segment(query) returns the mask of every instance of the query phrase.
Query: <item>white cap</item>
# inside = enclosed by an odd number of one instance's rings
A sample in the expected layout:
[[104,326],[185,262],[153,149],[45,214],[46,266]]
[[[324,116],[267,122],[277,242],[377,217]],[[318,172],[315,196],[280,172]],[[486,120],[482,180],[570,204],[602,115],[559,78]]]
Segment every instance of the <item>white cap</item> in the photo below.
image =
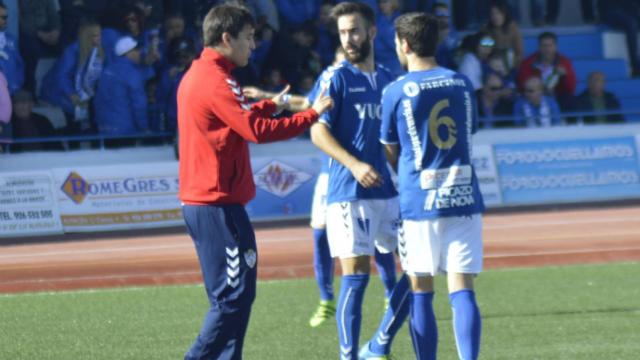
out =
[[122,56],[124,55],[135,48],[136,48],[137,44],[136,40],[129,36],[124,36],[126,37],[121,37],[116,43],[115,48],[115,52],[117,56]]

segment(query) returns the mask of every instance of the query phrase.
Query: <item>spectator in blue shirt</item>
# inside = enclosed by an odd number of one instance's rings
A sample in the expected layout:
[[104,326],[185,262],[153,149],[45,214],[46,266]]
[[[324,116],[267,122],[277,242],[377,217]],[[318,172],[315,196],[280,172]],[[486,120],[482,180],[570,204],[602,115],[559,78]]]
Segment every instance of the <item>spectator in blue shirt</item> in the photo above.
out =
[[333,4],[329,2],[325,2],[321,7],[319,16],[316,23],[317,31],[317,43],[315,49],[319,56],[322,63],[322,67],[325,68],[332,64],[334,58],[335,50],[338,45],[338,37],[335,23],[333,21],[330,16]]
[[525,82],[524,91],[524,96],[518,99],[514,106],[514,110],[515,122],[517,126],[530,127],[549,127],[561,124],[560,109],[556,100],[551,96],[544,95],[544,87],[542,81],[539,77],[531,77]]
[[116,43],[115,50],[116,57],[112,63],[107,64],[100,79],[94,102],[97,126],[100,133],[106,135],[129,135],[148,131],[149,127],[147,115],[147,97],[145,91],[145,78],[138,68],[141,58],[141,53],[137,43],[131,36],[121,37]]
[[376,16],[378,16],[380,12],[380,9],[379,9],[377,0],[337,0],[336,3],[349,2],[358,2],[366,4],[374,10]]
[[150,128],[155,131],[166,131],[175,132],[177,121],[177,92],[179,84],[186,71],[187,71],[196,55],[196,51],[194,41],[187,37],[180,37],[172,39],[168,47],[168,55],[169,63],[167,68],[160,74],[156,91],[156,100],[161,114],[160,123],[150,123]]
[[267,25],[275,31],[279,31],[280,27],[278,16],[278,9],[274,0],[245,0],[245,4],[251,11],[258,23]]
[[54,57],[59,56],[62,49],[60,42],[61,21],[58,11],[58,5],[56,0],[19,0],[20,20],[20,39],[19,43],[20,51],[25,64],[25,79],[24,88],[30,91],[34,94],[36,89],[35,71],[38,62],[41,58]]
[[320,0],[307,0],[303,1],[297,0],[276,0],[276,4],[280,15],[280,25],[286,29],[299,28],[304,23],[311,20],[312,21],[318,17],[319,12],[322,1]]
[[510,71],[508,67],[505,59],[503,55],[499,52],[493,52],[490,56],[487,62],[488,68],[488,72],[495,74],[500,77],[503,83],[504,87],[503,91],[501,92],[501,96],[508,98],[513,98],[517,92],[517,87],[515,79],[515,71]]
[[4,0],[0,2],[3,3],[5,8],[8,13],[8,18],[6,19],[7,23],[7,32],[19,43],[19,13],[18,0]]
[[[12,104],[11,97],[8,90],[8,86],[6,78],[0,70],[0,129],[1,129],[3,125],[9,123],[12,113]],[[1,135],[3,130],[0,130]]]
[[[154,64],[158,74],[169,65],[169,44],[175,39],[188,37],[190,42],[195,45],[198,40],[198,36],[186,24],[185,19],[181,13],[167,13],[164,19],[162,28],[158,39],[154,40],[155,30],[150,33],[154,36],[149,36],[149,40],[157,41],[157,47],[160,58],[160,60]],[[202,49],[195,48],[197,52]]]
[[400,5],[398,0],[377,0],[380,11],[376,18],[376,22],[377,32],[374,43],[375,61],[381,65],[385,66],[393,75],[398,76],[405,72],[404,71],[398,60],[395,49],[395,34],[394,21],[400,14]]
[[9,91],[12,95],[14,93],[22,87],[24,83],[24,65],[17,42],[13,36],[7,32],[8,11],[5,5],[0,1],[0,69],[5,75],[7,79]]
[[153,66],[161,61],[161,55],[159,50],[160,38],[160,33],[158,28],[146,29],[145,16],[142,10],[135,6],[128,6],[118,11],[116,23],[114,28],[105,28],[103,33],[105,50],[107,54],[107,62],[114,55],[115,42],[123,36],[131,36],[138,44],[142,57],[140,69],[145,72],[145,78],[149,79],[156,75]]
[[434,16],[438,19],[439,29],[438,27],[439,41],[440,41],[436,50],[436,62],[440,66],[454,70],[458,68],[456,61],[456,53],[459,43],[458,35],[453,26],[450,15],[449,6],[445,3],[438,2],[433,7]]
[[307,22],[290,32],[281,32],[271,48],[269,56],[265,64],[265,68],[277,68],[288,83],[295,87],[297,86],[300,79],[300,75],[305,72],[319,73],[321,69],[321,63],[319,55],[314,50],[314,46],[316,39],[315,25],[311,22]]
[[76,39],[80,25],[88,18],[99,19],[107,10],[109,5],[108,0],[59,0],[59,11],[61,19],[61,45],[65,47],[71,44]]
[[67,47],[52,69],[47,74],[43,80],[40,97],[44,100],[62,108],[67,121],[67,126],[65,130],[66,134],[77,134],[90,132],[93,128],[89,116],[90,102],[95,95],[96,87],[104,66],[105,54],[101,44],[101,28],[99,23],[94,20],[85,20],[79,26],[77,40]]

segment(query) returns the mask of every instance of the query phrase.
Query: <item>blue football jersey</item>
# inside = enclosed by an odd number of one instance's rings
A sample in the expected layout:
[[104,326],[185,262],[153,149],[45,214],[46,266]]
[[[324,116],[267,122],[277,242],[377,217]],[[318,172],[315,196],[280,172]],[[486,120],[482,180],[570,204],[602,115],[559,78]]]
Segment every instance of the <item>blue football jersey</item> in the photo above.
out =
[[398,179],[401,213],[402,219],[419,220],[450,216],[459,216],[475,214],[484,211],[484,206],[477,179],[471,163],[472,134],[476,130],[477,108],[474,91],[471,83],[465,76],[444,68],[439,67],[431,70],[410,72],[391,84],[385,89],[382,99],[382,123],[380,139],[383,144],[399,144]]
[[339,64],[326,70],[322,76],[322,81],[328,83],[327,91],[333,100],[334,104],[333,108],[322,115],[319,121],[329,126],[331,133],[346,150],[360,160],[371,165],[381,174],[383,181],[382,186],[366,189],[360,185],[349,170],[338,162],[330,159],[329,166],[329,183],[327,203],[365,199],[387,199],[398,195],[392,183],[381,143],[379,141],[379,134],[381,123],[380,101],[382,89],[393,80],[391,73],[382,67],[376,65],[376,71],[372,73],[365,73],[355,67],[346,60]]

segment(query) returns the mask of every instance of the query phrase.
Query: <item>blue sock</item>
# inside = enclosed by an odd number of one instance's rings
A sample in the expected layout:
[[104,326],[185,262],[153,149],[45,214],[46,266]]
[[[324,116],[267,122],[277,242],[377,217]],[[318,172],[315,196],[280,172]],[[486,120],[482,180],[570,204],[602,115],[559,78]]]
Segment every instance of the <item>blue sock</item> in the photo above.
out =
[[319,289],[321,300],[333,300],[334,296],[333,287],[334,262],[330,254],[327,236],[326,229],[313,229],[314,245],[314,269],[316,281]]
[[453,324],[455,337],[459,355],[461,360],[474,360],[478,358],[480,348],[481,328],[481,316],[475,298],[474,291],[465,289],[450,294],[449,296],[453,314]]
[[385,355],[390,353],[391,346],[394,337],[404,323],[409,313],[411,298],[411,293],[409,287],[408,275],[404,274],[398,281],[390,296],[389,306],[385,313],[381,323],[378,328],[373,338],[369,344],[369,348],[372,353],[379,355]]
[[356,275],[346,275],[342,277],[342,283],[336,313],[336,318],[340,348],[340,360],[346,360],[357,359],[358,347],[358,343],[362,314],[362,303],[364,295],[369,279],[369,274],[358,274]]
[[433,309],[433,301],[434,293],[414,292],[412,295],[411,318],[410,331],[412,338],[413,347],[416,354],[416,359],[421,360],[436,360],[438,337],[437,325]]
[[394,288],[396,283],[396,265],[393,252],[382,254],[376,248],[375,253],[375,261],[377,268],[379,274],[385,288],[385,297],[389,299]]

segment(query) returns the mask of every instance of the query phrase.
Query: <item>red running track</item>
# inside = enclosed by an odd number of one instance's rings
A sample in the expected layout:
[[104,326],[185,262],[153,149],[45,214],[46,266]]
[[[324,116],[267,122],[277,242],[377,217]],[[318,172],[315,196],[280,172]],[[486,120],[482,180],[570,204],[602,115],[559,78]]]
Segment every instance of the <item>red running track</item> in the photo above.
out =
[[[125,286],[196,283],[201,281],[200,271],[192,243],[188,235],[172,230],[154,230],[152,235],[146,236],[134,233],[100,235],[103,239],[97,239],[92,235],[73,235],[47,243],[0,246],[0,293],[47,291]],[[623,206],[625,207],[535,212],[503,213],[484,215],[485,268],[526,267],[622,261],[640,261],[640,206]],[[259,275],[260,279],[307,277],[313,274],[311,230],[305,226],[284,226],[280,228],[258,229],[256,232],[259,256]]]

